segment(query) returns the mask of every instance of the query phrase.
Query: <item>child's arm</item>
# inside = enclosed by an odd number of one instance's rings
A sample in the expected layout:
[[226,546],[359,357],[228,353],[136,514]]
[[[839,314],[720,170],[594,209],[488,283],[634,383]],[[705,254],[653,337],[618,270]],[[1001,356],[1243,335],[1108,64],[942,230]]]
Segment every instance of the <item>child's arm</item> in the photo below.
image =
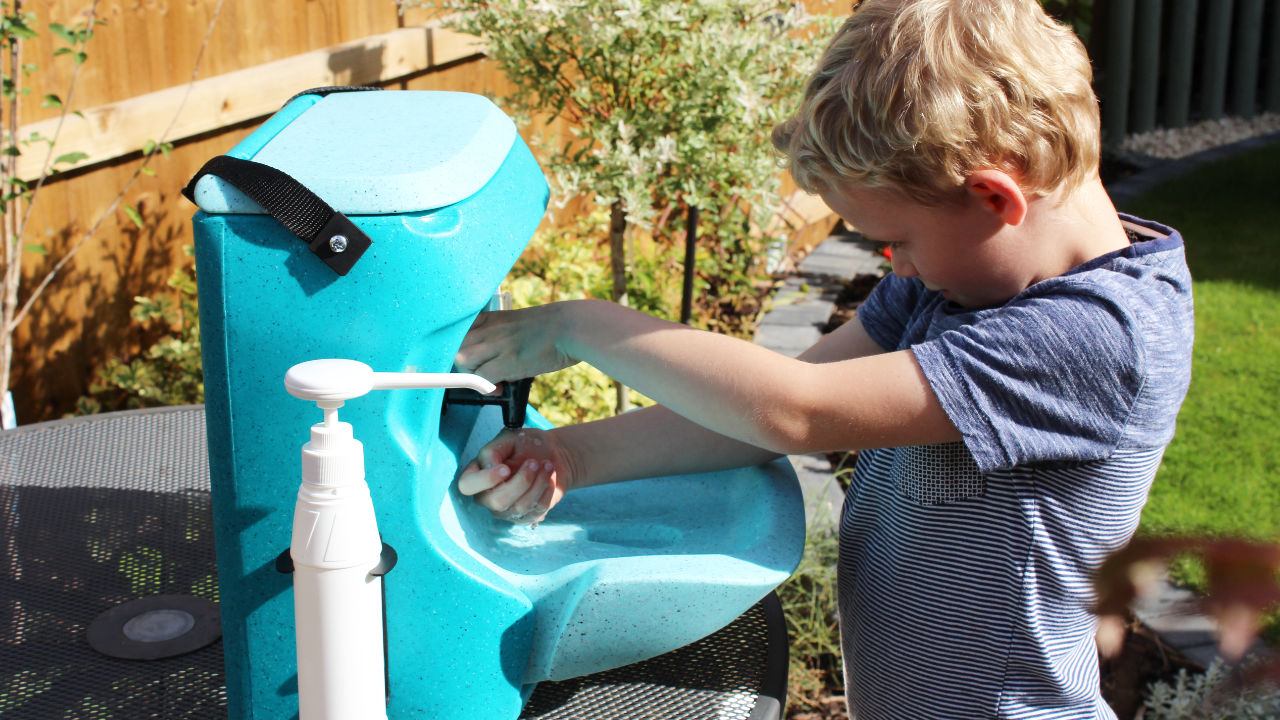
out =
[[[775,458],[783,451],[724,434],[724,429],[772,428],[771,412],[743,413],[742,405],[781,397],[785,413],[803,410],[802,400],[787,395],[793,384],[832,383],[815,413],[835,413],[834,427],[799,441],[807,449],[843,449],[884,445],[876,438],[906,438],[904,442],[941,442],[959,436],[941,410],[910,353],[884,353],[855,318],[794,360],[745,342],[690,329],[605,303],[561,303],[532,310],[482,315],[458,353],[458,366],[498,380],[546,372],[585,360],[673,408],[654,406],[605,420],[551,430],[506,432],[487,445],[459,476],[459,488],[500,517],[519,522],[538,522],[568,489],[635,478],[709,471],[756,464]],[[931,403],[946,425],[940,429],[921,419],[930,408],[910,410]],[[600,339],[595,346],[575,345],[577,334]],[[859,426],[871,428],[862,439],[846,433]],[[902,406],[893,405],[895,390],[903,395]],[[626,333],[647,335],[634,343]],[[889,422],[888,429],[874,430],[877,422]],[[742,382],[748,376],[758,378],[755,384]]]
[[476,495],[476,501],[499,517],[518,522],[539,522],[569,489],[640,478],[704,472],[760,464],[776,458],[778,454],[737,441],[697,425],[661,406],[652,406],[598,421],[560,427],[547,431],[531,429],[507,430],[483,447],[459,476],[458,488],[465,495]]
[[871,341],[852,332],[822,342],[801,360],[787,357],[742,340],[693,329],[600,301],[571,301],[504,313],[484,313],[469,333],[456,359],[459,367],[497,381],[527,376],[586,361],[692,422],[738,441],[782,454],[797,454],[815,451],[939,443],[960,439],[958,431],[944,412],[910,351],[883,353],[845,360],[834,360],[837,351],[860,347]]
[[[743,443],[705,428],[659,405],[594,422],[557,428],[549,432],[526,430],[504,433],[485,446],[461,474],[458,488],[500,517],[519,522],[539,522],[568,489],[638,478],[711,471],[759,464],[774,459],[780,454]],[[883,352],[855,318],[826,336],[799,357],[807,362],[827,362]]]

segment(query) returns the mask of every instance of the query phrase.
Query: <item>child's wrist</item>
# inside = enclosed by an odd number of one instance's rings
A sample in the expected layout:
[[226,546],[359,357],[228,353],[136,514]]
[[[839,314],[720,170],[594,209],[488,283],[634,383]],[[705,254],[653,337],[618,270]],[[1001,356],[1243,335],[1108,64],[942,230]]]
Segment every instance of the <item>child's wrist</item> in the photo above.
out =
[[577,360],[583,358],[584,340],[600,334],[594,330],[596,320],[600,315],[598,306],[602,304],[611,304],[604,301],[587,299],[556,303],[557,311],[553,319],[553,335],[556,339],[556,349],[561,355]]
[[556,482],[566,493],[581,486],[583,474],[583,459],[578,451],[570,442],[566,442],[565,434],[559,428],[547,431],[552,449],[552,463],[556,470]]

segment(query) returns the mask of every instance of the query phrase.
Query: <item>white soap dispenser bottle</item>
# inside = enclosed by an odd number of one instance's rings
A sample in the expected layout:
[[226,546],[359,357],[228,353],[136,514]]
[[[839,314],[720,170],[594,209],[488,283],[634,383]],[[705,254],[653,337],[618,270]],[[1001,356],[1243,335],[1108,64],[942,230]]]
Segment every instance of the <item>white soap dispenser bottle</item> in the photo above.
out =
[[382,545],[364,470],[363,445],[354,438],[351,424],[337,420],[337,408],[325,407],[325,421],[311,427],[311,440],[302,448],[302,481],[295,506],[290,553],[292,557],[299,687],[299,711],[301,720],[334,720],[359,717],[380,720],[387,717],[382,606],[382,576],[374,571],[381,564]]
[[337,411],[345,402],[375,389],[467,387],[488,395],[497,388],[477,375],[453,373],[378,373],[357,360],[327,359],[299,363],[286,372],[285,385],[290,395],[314,402],[324,411],[324,421],[312,426],[310,440],[302,449],[302,482],[297,496],[290,549],[294,588],[300,720],[385,720],[387,697],[383,612],[382,576],[389,568],[365,474],[363,446],[354,436],[351,424],[338,420]]

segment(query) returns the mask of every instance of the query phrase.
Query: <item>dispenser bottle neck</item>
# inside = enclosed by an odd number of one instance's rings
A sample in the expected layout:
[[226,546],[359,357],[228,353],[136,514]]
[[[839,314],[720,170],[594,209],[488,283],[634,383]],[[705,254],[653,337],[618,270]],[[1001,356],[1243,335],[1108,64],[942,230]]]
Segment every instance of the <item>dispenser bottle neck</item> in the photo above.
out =
[[338,420],[336,408],[325,408],[326,420],[311,427],[311,440],[302,447],[302,484],[320,488],[335,488],[351,486],[363,486],[365,477],[363,444],[354,438],[352,425]]

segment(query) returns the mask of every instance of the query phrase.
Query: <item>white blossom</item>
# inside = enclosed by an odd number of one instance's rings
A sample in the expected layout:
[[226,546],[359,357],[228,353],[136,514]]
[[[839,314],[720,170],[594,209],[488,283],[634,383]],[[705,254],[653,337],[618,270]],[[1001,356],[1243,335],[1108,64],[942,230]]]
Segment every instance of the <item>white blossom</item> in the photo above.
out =
[[557,19],[564,15],[565,9],[562,3],[557,0],[538,0],[527,8],[532,12],[545,14]]
[[639,24],[643,18],[644,8],[644,4],[639,0],[620,0],[618,4],[618,9],[612,14],[625,25],[633,27]]
[[617,136],[622,143],[627,143],[634,137],[634,126],[629,125],[623,120],[619,120],[617,123]]
[[685,21],[685,17],[682,11],[682,5],[671,3],[663,3],[657,8],[657,12],[654,18],[659,22],[673,24],[680,24]]
[[667,134],[657,139],[655,143],[654,148],[654,156],[656,161],[661,164],[666,164],[675,163],[679,158],[676,152],[677,140],[672,134]]

